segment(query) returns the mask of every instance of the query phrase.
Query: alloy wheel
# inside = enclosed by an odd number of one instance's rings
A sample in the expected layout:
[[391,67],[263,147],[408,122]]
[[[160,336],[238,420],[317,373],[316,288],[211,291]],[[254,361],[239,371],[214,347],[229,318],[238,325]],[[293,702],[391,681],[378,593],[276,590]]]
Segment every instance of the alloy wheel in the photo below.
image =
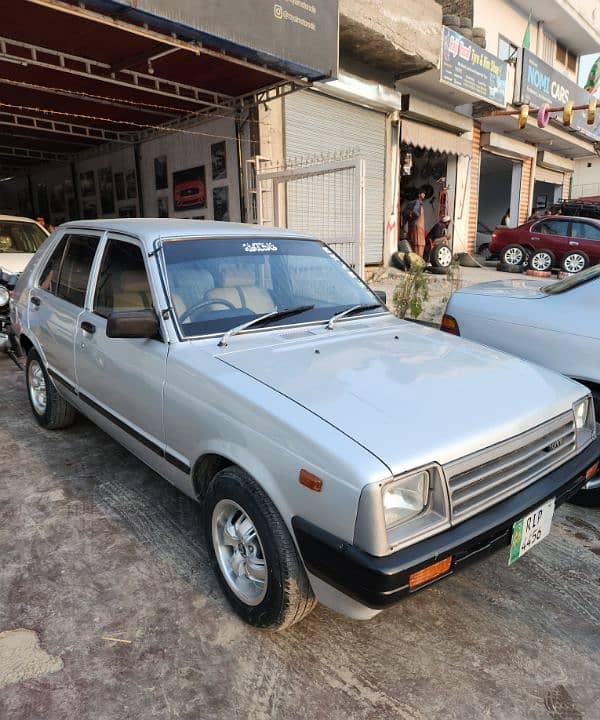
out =
[[566,272],[573,273],[577,273],[583,270],[585,267],[586,262],[584,257],[578,253],[573,253],[566,256],[563,263],[564,269]]
[[449,248],[444,245],[439,248],[437,252],[437,260],[439,267],[445,268],[450,266],[452,261],[452,254]]
[[504,263],[511,265],[519,265],[523,263],[525,258],[523,251],[519,248],[513,247],[507,250],[504,255]]
[[37,360],[33,360],[29,363],[28,372],[28,384],[30,397],[32,405],[35,411],[39,416],[43,416],[46,410],[47,402],[47,393],[45,377],[41,366]]
[[541,251],[535,253],[530,259],[530,268],[537,271],[547,271],[552,268],[553,260],[549,253]]
[[219,567],[229,587],[242,602],[254,606],[260,604],[266,595],[268,574],[266,561],[261,540],[254,524],[247,512],[236,502],[224,499],[219,501],[214,507],[212,515],[212,540]]

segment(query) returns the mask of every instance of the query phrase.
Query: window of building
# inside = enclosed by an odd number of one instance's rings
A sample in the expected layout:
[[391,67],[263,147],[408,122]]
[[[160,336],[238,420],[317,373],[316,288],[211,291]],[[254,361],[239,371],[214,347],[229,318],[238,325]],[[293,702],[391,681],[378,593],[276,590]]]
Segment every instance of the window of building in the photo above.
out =
[[517,46],[512,43],[501,35],[499,35],[498,42],[498,56],[500,60],[507,61],[512,59],[516,57],[518,50]]
[[558,42],[556,44],[556,57],[557,61],[563,65],[567,65],[567,48]]
[[103,317],[108,317],[113,310],[151,309],[153,305],[150,287],[141,250],[136,244],[111,239],[107,243],[98,278],[93,309],[95,313]]
[[94,257],[99,241],[99,237],[93,236],[72,235],[67,237],[68,243],[62,263],[56,295],[71,303],[80,307],[84,306],[89,276]]

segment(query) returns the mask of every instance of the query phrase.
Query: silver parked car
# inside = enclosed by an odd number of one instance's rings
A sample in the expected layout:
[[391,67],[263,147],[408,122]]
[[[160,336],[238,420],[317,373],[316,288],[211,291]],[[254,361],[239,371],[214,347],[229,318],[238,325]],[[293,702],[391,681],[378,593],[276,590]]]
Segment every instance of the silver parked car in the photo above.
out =
[[[600,455],[589,391],[577,383],[517,359],[395,318],[354,272],[323,243],[298,234],[248,225],[191,221],[131,219],[67,223],[46,243],[18,282],[12,314],[22,348],[27,354],[27,387],[34,416],[43,428],[54,429],[70,424],[79,410],[186,494],[202,502],[208,551],[226,596],[242,618],[260,627],[283,628],[303,618],[318,601],[354,618],[369,618],[390,604],[498,548],[510,546],[509,562],[513,562],[548,534],[555,507],[580,489]],[[482,393],[491,376],[522,391],[486,401]]]
[[[560,281],[522,279],[484,283],[464,288],[453,295],[447,306],[442,328],[461,336],[505,351],[560,372],[587,386],[594,396],[598,422],[600,414],[600,266],[595,266]],[[600,504],[600,474],[588,482],[578,499],[585,503]],[[513,392],[513,388],[507,386],[506,391]]]

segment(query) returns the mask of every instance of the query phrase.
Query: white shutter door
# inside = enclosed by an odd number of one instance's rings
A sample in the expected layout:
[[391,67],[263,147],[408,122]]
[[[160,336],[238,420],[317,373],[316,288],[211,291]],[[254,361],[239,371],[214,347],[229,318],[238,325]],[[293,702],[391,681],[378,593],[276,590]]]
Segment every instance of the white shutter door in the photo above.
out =
[[[355,150],[359,156],[365,160],[365,263],[381,262],[383,257],[384,223],[385,114],[358,106],[311,91],[300,91],[285,97],[285,157],[289,159],[326,155],[342,151]],[[328,202],[332,212],[344,217],[339,209],[351,201],[352,189],[331,178],[323,180],[323,192],[330,195]],[[298,212],[298,195],[294,192],[293,208],[288,198],[288,212]]]
[[535,171],[535,180],[563,186],[563,173],[547,169],[538,165]]

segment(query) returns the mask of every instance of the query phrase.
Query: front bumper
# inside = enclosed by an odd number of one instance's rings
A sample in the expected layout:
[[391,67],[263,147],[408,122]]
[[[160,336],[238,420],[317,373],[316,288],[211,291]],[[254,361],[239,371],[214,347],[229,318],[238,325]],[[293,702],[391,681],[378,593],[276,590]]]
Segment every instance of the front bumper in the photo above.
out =
[[556,506],[568,500],[586,484],[585,472],[600,458],[600,438],[596,438],[587,448],[563,465],[523,490],[483,512],[439,534],[387,556],[381,557],[372,556],[354,545],[345,542],[298,516],[292,518],[292,524],[303,560],[309,572],[366,606],[381,609],[398,601],[404,596],[421,589],[432,583],[420,586],[414,590],[409,590],[409,578],[411,574],[451,555],[453,560],[449,571],[431,582],[447,576],[474,561],[510,544],[514,522],[551,498],[556,498]]

